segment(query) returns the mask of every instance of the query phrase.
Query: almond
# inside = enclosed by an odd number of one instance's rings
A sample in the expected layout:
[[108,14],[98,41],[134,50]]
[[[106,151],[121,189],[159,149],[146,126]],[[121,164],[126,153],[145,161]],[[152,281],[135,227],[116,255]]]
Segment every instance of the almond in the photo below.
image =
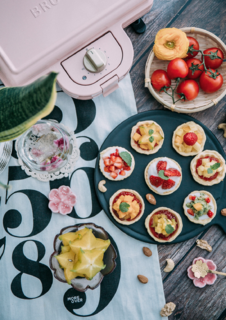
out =
[[156,205],[156,201],[155,197],[151,194],[147,194],[146,197],[147,201],[151,204]]
[[226,208],[224,209],[221,210],[221,215],[226,216]]
[[152,256],[152,251],[147,247],[143,247],[143,253],[148,257]]
[[144,284],[146,284],[148,282],[148,278],[142,275],[138,275],[137,277],[140,282]]

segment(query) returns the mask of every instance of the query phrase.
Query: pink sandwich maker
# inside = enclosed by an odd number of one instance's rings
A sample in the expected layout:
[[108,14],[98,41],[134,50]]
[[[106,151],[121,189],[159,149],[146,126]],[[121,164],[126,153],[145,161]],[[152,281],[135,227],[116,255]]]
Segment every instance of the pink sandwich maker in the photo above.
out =
[[130,69],[133,61],[133,48],[130,40],[123,29],[146,13],[151,9],[153,0],[0,0],[0,78],[6,86],[21,86],[29,83],[51,71],[59,72],[58,83],[65,92],[74,98],[86,100],[102,94],[106,96],[118,87],[118,82],[123,79]]

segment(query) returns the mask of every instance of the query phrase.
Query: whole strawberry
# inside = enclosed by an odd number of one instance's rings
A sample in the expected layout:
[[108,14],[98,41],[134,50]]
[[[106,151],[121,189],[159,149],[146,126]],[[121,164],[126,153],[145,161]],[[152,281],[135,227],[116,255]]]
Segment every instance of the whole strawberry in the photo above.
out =
[[198,138],[196,134],[192,132],[189,132],[185,134],[183,138],[183,139],[185,143],[186,144],[190,146],[192,146],[197,142]]

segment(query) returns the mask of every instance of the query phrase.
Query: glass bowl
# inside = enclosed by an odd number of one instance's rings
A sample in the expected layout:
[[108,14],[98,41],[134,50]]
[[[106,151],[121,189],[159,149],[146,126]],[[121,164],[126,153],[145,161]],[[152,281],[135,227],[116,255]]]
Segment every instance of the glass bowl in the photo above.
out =
[[67,164],[73,149],[73,140],[70,135],[66,130],[64,126],[51,120],[40,120],[29,129],[18,139],[17,146],[17,151],[19,156],[23,162],[31,171],[38,172],[54,172],[58,171]]
[[[58,236],[68,232],[75,232],[80,229],[86,227],[93,230],[93,234],[98,238],[105,240],[109,239],[107,232],[103,228],[92,223],[84,223],[64,228],[55,237],[53,247],[54,245],[54,251],[50,257],[50,267],[54,272],[54,277],[59,281],[67,283],[64,274],[64,270],[60,266],[55,256],[61,253],[61,249],[62,243]],[[71,286],[78,291],[84,292],[88,289],[94,289],[98,287],[102,281],[105,275],[112,273],[116,267],[116,262],[117,254],[115,249],[111,243],[110,245],[104,254],[104,263],[106,267],[94,276],[92,280],[88,280],[85,278],[78,277],[71,280]]]

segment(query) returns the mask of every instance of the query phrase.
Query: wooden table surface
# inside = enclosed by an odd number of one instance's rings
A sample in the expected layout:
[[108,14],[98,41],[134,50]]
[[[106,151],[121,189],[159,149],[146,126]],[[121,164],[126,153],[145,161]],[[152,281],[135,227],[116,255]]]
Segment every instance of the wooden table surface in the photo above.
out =
[[[221,320],[226,319],[226,278],[219,277],[213,286],[207,286],[202,289],[194,287],[193,283],[187,276],[186,270],[195,257],[201,256],[205,258],[212,259],[217,265],[218,270],[226,272],[226,236],[220,228],[212,226],[209,230],[181,244],[158,246],[165,296],[167,302],[174,302],[177,306],[175,312],[169,318],[170,320],[174,319],[187,320]],[[226,0],[154,0],[153,6],[150,12],[144,16],[144,20],[147,26],[146,32],[142,35],[135,34],[130,25],[126,30],[133,43],[135,55],[133,65],[130,73],[132,80],[138,111],[141,112],[153,109],[164,109],[152,96],[146,87],[144,89],[145,65],[148,55],[152,48],[154,39],[156,34],[159,29],[169,27],[197,27],[205,29],[215,34],[226,43]],[[216,106],[199,113],[193,113],[192,116],[208,126],[217,137],[226,152],[226,140],[223,136],[223,131],[216,129],[219,123],[226,122],[225,111],[226,96]],[[197,247],[196,244],[196,239],[204,239],[213,247],[213,251],[210,253]],[[175,263],[175,269],[169,274],[164,272],[165,262],[166,258],[172,258]]]

